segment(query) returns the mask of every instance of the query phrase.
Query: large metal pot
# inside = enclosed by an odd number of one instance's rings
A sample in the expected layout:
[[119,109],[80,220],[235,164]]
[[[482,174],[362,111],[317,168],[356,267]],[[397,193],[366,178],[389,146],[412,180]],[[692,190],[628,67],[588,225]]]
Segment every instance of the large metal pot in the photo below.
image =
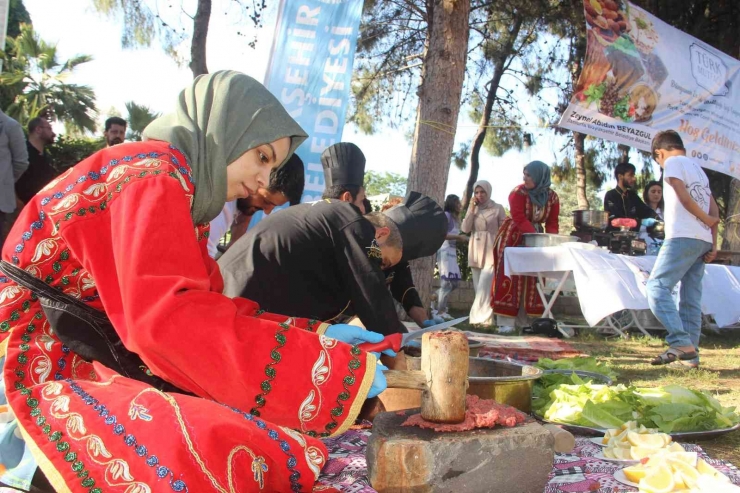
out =
[[543,247],[556,246],[564,243],[573,242],[577,242],[580,240],[577,236],[561,235],[541,233],[524,233],[523,236],[524,241],[523,242],[524,246],[529,247]]
[[[469,357],[469,387],[466,393],[486,399],[492,399],[499,403],[510,405],[526,413],[531,412],[533,382],[543,376],[543,371],[533,366],[485,358]],[[391,388],[381,393],[379,397],[386,411],[393,411],[420,407],[422,391],[407,389],[395,389]],[[413,357],[405,356],[409,370],[420,370],[420,357]]]
[[573,227],[578,231],[604,231],[608,226],[609,222],[609,213],[605,211],[593,210],[577,210],[573,212]]

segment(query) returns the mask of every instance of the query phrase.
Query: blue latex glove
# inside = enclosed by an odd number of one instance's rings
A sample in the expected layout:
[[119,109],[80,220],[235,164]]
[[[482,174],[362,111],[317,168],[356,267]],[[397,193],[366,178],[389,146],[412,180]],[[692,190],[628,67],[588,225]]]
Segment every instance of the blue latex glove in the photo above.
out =
[[646,219],[642,219],[641,224],[646,227],[651,227],[655,225],[657,221],[653,218],[644,218]]
[[420,350],[421,346],[421,339],[419,338],[415,338],[417,339],[413,339],[406,342],[406,347],[419,348]]
[[[350,344],[355,345],[367,342],[374,343],[380,342],[385,338],[382,334],[366,330],[360,327],[346,324],[335,324],[326,329],[325,336]],[[396,354],[393,350],[389,349],[382,352],[394,358]]]
[[375,376],[367,396],[367,398],[372,398],[377,396],[387,388],[387,382],[382,370],[388,370],[388,368],[383,365],[379,363],[376,365]]
[[435,320],[430,319],[424,321],[422,326],[425,328],[430,327],[437,324],[435,321]]

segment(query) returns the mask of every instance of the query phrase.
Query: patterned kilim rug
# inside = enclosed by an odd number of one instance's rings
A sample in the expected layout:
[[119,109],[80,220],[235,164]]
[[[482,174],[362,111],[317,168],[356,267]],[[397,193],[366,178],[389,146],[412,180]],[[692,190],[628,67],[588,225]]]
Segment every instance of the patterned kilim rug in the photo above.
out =
[[[638,491],[637,489],[620,483],[614,478],[614,474],[622,466],[593,457],[603,449],[586,438],[577,436],[576,446],[571,454],[556,454],[549,482],[542,493],[577,493],[584,492],[621,493]],[[334,490],[353,493],[367,493],[374,492],[368,481],[364,450],[371,433],[371,429],[353,429],[338,437],[325,440],[330,454],[330,459],[323,470],[315,491],[330,491]],[[729,477],[734,484],[740,485],[740,473],[736,467],[728,462],[709,458],[698,445],[682,444],[687,451],[695,451],[710,464]]]

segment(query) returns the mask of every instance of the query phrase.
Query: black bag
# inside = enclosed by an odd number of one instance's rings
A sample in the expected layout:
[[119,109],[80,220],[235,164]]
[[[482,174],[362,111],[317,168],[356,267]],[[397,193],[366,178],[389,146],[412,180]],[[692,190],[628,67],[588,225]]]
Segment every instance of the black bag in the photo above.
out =
[[0,271],[18,284],[30,289],[39,299],[43,311],[52,329],[61,342],[86,361],[96,361],[124,376],[146,383],[159,390],[168,392],[187,393],[151,373],[138,355],[130,351],[125,347],[110,321],[104,313],[90,307],[85,303],[50,286],[23,270],[5,261],[0,261]]

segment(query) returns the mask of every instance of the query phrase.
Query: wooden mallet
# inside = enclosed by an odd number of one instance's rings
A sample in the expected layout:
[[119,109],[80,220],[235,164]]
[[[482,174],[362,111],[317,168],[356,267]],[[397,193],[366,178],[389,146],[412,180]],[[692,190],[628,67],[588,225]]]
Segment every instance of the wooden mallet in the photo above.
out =
[[466,404],[466,393],[468,386],[469,356],[468,340],[462,332],[432,332],[422,335],[421,371],[408,370],[404,371],[390,370],[385,372],[388,387],[421,390],[421,417],[427,421],[453,424],[462,422],[465,418]]

